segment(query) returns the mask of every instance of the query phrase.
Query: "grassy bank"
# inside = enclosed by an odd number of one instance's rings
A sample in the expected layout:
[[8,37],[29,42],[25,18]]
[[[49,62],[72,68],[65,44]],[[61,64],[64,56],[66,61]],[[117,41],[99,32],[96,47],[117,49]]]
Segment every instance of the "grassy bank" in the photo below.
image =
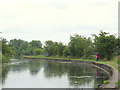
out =
[[[36,56],[25,56],[23,57],[36,58],[41,58],[54,59],[60,59],[71,60],[75,60],[88,61],[97,62],[96,59],[85,59],[77,58],[73,57],[75,58],[71,57],[60,57],[56,56],[52,57],[54,56],[49,57],[41,56],[43,55],[40,55]],[[111,65],[116,68],[118,69],[118,57],[114,57],[113,59],[109,61],[105,60],[101,60],[101,58],[98,63],[106,64]]]

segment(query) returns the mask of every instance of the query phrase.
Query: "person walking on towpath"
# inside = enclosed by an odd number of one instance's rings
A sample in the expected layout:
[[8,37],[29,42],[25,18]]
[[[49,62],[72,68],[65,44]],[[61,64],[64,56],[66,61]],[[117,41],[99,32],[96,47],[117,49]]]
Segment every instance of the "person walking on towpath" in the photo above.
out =
[[99,61],[99,58],[100,56],[97,52],[96,54],[96,60]]

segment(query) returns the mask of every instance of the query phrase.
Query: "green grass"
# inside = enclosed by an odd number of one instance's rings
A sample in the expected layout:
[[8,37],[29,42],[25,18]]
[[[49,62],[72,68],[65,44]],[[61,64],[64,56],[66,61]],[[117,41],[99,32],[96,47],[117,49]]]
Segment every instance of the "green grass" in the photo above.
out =
[[117,88],[120,88],[120,80],[118,80],[118,82],[116,84]]
[[120,73],[120,66],[118,66],[118,69]]
[[104,84],[109,84],[109,81],[106,81],[105,79]]
[[54,56],[46,57],[42,55],[37,55],[39,56],[25,56],[23,57],[36,58],[41,58],[54,59],[58,59],[62,60],[60,59],[69,60],[77,60],[86,61],[90,61],[104,64],[112,65],[114,67],[118,69],[118,57],[114,57],[113,59],[109,61],[105,60],[101,60],[101,59],[97,62],[96,59],[85,59],[72,57],[64,57]]
[[47,57],[40,55],[36,56],[25,56],[23,57],[36,58],[43,58],[50,59],[54,59],[67,60],[76,60],[87,61],[91,61],[96,62],[96,60],[90,59],[85,59],[77,58],[69,57],[65,57],[53,56]]

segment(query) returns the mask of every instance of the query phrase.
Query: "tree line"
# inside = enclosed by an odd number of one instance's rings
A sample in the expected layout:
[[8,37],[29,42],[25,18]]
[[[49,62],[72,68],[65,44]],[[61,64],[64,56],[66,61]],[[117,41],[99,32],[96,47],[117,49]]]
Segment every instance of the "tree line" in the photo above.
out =
[[62,57],[60,56],[69,57],[79,58],[92,59],[94,57],[96,52],[99,52],[100,56],[101,59],[105,59],[110,60],[115,56],[119,55],[120,53],[120,39],[115,37],[115,35],[108,35],[110,34],[102,31],[100,31],[99,35],[91,35],[95,38],[92,40],[89,36],[88,38],[80,35],[76,34],[72,36],[70,36],[70,42],[66,45],[65,45],[61,42],[55,42],[51,40],[47,40],[44,44],[44,47],[40,40],[33,40],[30,42],[25,41],[20,39],[16,39],[10,40],[8,43],[6,39],[2,39],[2,48],[3,56],[7,56],[7,57],[11,56],[13,58],[20,57],[24,55],[34,56],[38,55],[42,55],[49,54],[49,56],[57,56]]

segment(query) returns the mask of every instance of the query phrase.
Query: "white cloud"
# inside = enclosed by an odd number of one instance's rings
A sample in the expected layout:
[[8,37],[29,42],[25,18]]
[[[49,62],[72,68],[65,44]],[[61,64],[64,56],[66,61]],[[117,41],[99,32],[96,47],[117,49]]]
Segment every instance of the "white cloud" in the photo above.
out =
[[0,32],[1,30],[4,34],[4,38],[5,37],[9,40],[15,38],[19,38],[30,41],[33,39],[38,39],[42,41],[43,42],[50,39],[54,41],[61,41],[66,43],[69,42],[69,36],[75,34],[75,33],[88,36],[91,36],[92,33],[98,34],[100,29],[103,29],[103,31],[109,32],[113,34],[117,33],[117,14],[117,5],[117,1],[112,0],[108,2],[105,2],[108,0],[102,1],[104,0],[100,1],[92,0],[92,2],[87,1],[89,2],[77,1],[61,1],[57,2],[52,0],[51,2],[40,2],[36,0],[31,2],[26,0],[25,1],[17,2],[13,0],[15,2],[5,2],[6,0],[5,1],[0,3]]

